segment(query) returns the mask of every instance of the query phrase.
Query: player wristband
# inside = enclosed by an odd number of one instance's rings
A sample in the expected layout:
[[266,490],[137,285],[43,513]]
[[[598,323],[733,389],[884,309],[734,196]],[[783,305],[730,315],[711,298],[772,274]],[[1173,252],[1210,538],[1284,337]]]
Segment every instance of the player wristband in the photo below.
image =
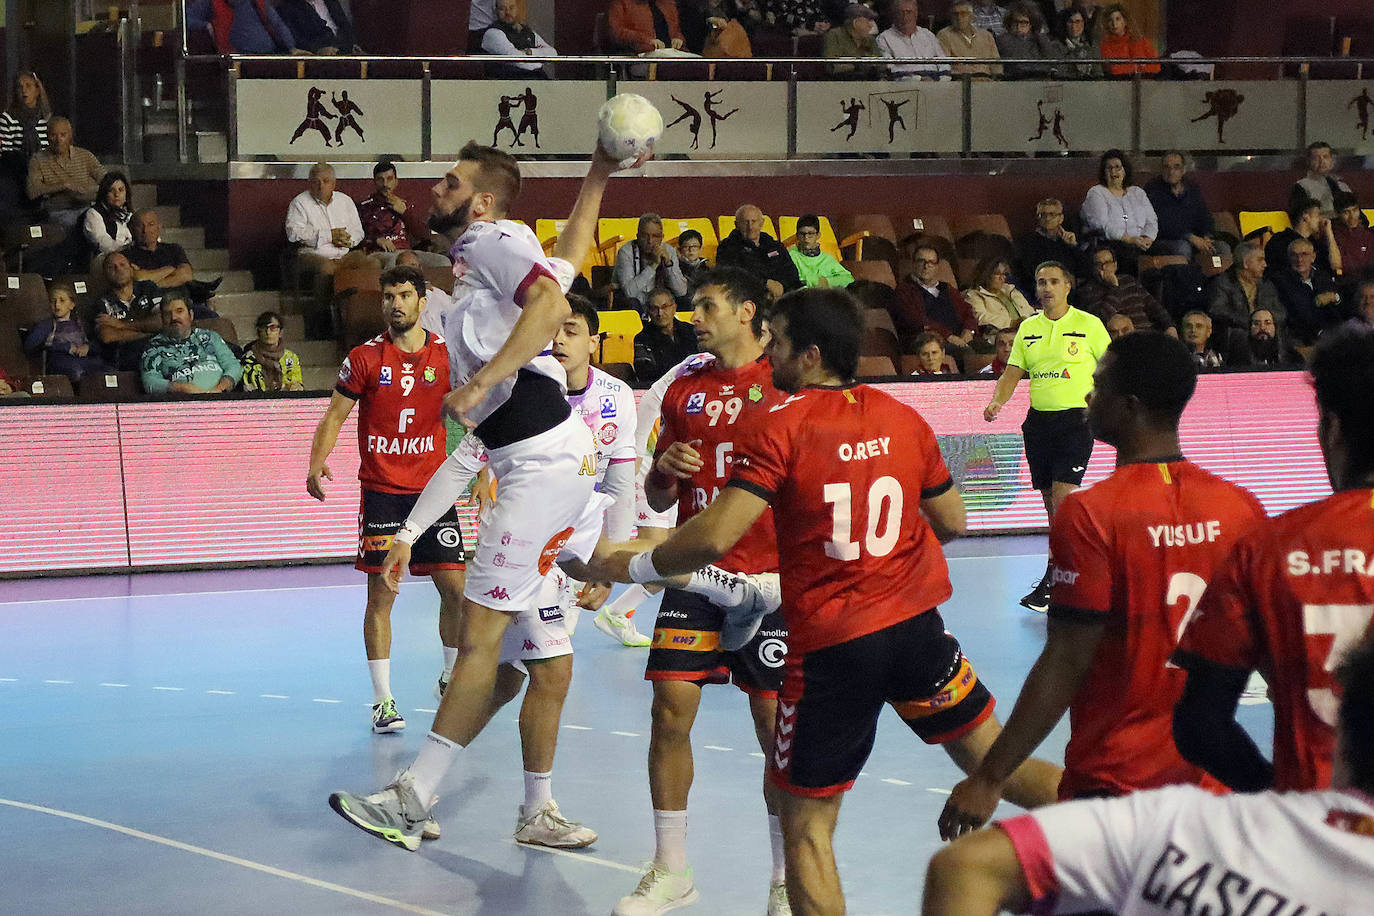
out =
[[413,545],[420,535],[423,534],[424,529],[412,522],[407,521],[394,537],[394,540],[409,545]]
[[628,568],[628,573],[632,581],[637,584],[642,584],[655,582],[664,578],[655,568],[652,556],[654,551],[650,550],[638,554],[629,561]]

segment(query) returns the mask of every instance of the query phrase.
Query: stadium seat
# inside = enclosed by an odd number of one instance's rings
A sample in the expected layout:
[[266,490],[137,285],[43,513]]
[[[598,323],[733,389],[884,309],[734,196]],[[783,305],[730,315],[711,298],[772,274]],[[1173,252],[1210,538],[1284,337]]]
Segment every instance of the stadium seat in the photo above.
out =
[[865,328],[861,341],[860,355],[865,356],[879,356],[888,358],[894,365],[900,360],[901,352],[895,333],[884,328],[870,326]]
[[99,301],[101,293],[105,285],[103,279],[85,273],[62,276],[55,278],[55,282],[66,282],[74,288],[77,305],[77,313],[84,317],[89,317],[94,307]]
[[79,398],[86,401],[125,401],[138,399],[143,394],[138,373],[132,372],[87,373],[78,383],[77,390]]
[[1228,235],[1237,240],[1243,237],[1235,214],[1229,211],[1218,211],[1212,214],[1215,233]]
[[381,272],[380,268],[348,268],[335,272],[333,287],[336,297],[351,292],[358,292],[371,291],[380,292],[380,282]]
[[860,314],[865,328],[878,328],[890,332],[896,339],[896,330],[890,314],[885,309],[877,308],[864,308]]
[[1195,252],[1192,262],[1203,274],[1208,279],[1230,269],[1234,262],[1233,253],[1227,253],[1215,256],[1219,259],[1219,263],[1213,260],[1214,256],[1204,252]]
[[841,239],[838,244],[845,255],[850,255],[857,260],[896,260],[896,231],[890,218],[881,214],[858,214],[845,217],[837,217],[836,223],[840,227]]
[[1000,236],[1010,242],[1012,237],[1009,225],[1005,217],[997,212],[989,214],[959,214],[954,217],[953,227],[955,242],[973,233],[981,232],[986,234]]
[[984,354],[974,353],[968,353],[964,359],[964,374],[973,375],[981,373],[983,369],[992,364],[995,359],[995,353],[988,353]]
[[610,363],[598,364],[598,368],[610,375],[629,384],[634,384],[635,380],[635,376],[633,365],[628,362],[614,362]]
[[[598,220],[597,234],[599,245],[605,246],[613,242],[616,246],[611,251],[611,257],[613,261],[615,251],[622,245],[637,238],[638,228],[638,217],[631,218],[602,218]],[[665,240],[669,230],[665,224]]]
[[633,339],[642,329],[643,325],[641,317],[638,312],[632,309],[624,309],[600,313],[601,343],[597,357],[597,362],[602,363],[627,362],[633,364]]
[[952,244],[955,236],[948,219],[942,215],[925,214],[907,218],[898,224],[903,236],[913,233],[942,238],[948,241]]
[[1239,226],[1242,237],[1254,230],[1267,226],[1275,232],[1279,232],[1290,227],[1290,219],[1285,211],[1242,211],[1239,215]]
[[237,333],[232,320],[222,317],[210,319],[199,319],[194,321],[194,326],[214,331],[229,344],[233,346],[238,346],[238,340]]
[[[819,218],[820,228],[820,245],[823,252],[831,255],[838,260],[842,258],[840,247],[834,231],[828,218],[823,216]],[[796,224],[799,217],[789,216],[782,216],[777,220],[782,243],[789,247],[795,247]]]
[[27,385],[27,390],[36,397],[45,397],[75,399],[75,393],[70,379],[64,375],[56,375],[48,374],[30,378]]
[[455,281],[454,275],[451,268],[447,268],[435,266],[427,266],[422,268],[427,287],[437,288],[446,293],[452,293]]
[[[68,236],[68,232],[56,223],[40,222],[19,222],[6,226],[3,235],[3,245],[7,252],[19,251],[19,258],[14,260],[21,262],[26,252],[51,248],[64,242]],[[16,263],[16,267],[22,267],[22,263]]]
[[915,354],[909,353],[905,353],[901,355],[897,368],[900,374],[905,376],[914,375],[919,368],[919,357]]
[[535,233],[546,253],[550,251],[552,246],[567,223],[567,219],[548,219],[540,218],[535,221]]
[[338,342],[345,352],[385,331],[386,324],[382,316],[382,299],[380,291],[364,289],[336,301],[337,313]]
[[[733,214],[728,216],[720,216],[717,221],[718,229],[718,237],[723,240],[735,229],[735,218]],[[779,238],[773,222],[772,218],[768,216],[764,216],[763,227],[762,231],[777,239]]]
[[[958,257],[953,260],[952,274],[956,279],[953,285],[960,289],[967,289],[972,288],[979,261],[973,258],[965,257]],[[950,262],[946,261],[940,266],[944,266]]]
[[872,378],[892,376],[897,375],[896,367],[892,359],[885,356],[860,356],[858,361],[857,376],[861,378]]
[[34,323],[52,315],[48,304],[46,284],[40,275],[33,273],[22,274],[6,274],[4,280],[4,288],[0,290],[0,310],[3,314],[2,321],[13,328],[31,327]]
[[845,260],[841,264],[854,276],[855,280],[868,280],[880,283],[890,287],[895,287],[896,283],[895,275],[890,263],[884,260]]
[[1015,252],[1010,239],[1002,234],[981,229],[976,229],[969,233],[961,234],[955,244],[955,259],[972,259],[975,263],[991,257],[1004,258],[1010,262],[1014,261]]

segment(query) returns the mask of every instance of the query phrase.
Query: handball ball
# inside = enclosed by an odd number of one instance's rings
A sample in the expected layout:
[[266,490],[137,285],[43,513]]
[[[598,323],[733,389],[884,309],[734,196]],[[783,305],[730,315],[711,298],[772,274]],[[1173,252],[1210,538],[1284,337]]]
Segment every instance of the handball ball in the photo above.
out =
[[651,102],[640,95],[625,93],[616,95],[601,106],[598,113],[598,133],[600,146],[609,155],[627,165],[652,147],[663,133],[664,123],[661,115]]

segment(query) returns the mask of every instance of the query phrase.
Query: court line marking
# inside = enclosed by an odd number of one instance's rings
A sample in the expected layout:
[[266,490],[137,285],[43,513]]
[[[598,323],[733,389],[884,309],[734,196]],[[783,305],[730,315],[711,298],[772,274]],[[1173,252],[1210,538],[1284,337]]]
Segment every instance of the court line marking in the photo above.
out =
[[627,731],[611,731],[610,734],[619,736],[628,737],[640,737],[640,733],[631,732]]
[[256,862],[105,821],[67,811],[0,798],[0,805],[61,818],[96,827],[277,877],[283,878],[358,899],[425,916],[450,916],[445,912],[422,907]]
[[598,865],[604,867],[637,875],[641,875],[648,869],[629,865],[611,860],[598,858],[585,853],[580,853],[562,849],[529,844],[523,844],[513,841],[513,845],[521,849],[566,857],[573,860]]

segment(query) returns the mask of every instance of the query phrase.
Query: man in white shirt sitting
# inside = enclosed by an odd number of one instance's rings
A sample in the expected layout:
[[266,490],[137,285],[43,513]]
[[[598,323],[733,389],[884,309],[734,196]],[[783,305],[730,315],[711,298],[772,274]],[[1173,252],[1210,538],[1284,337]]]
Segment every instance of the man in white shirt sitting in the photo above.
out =
[[[318,162],[310,168],[308,189],[292,199],[286,215],[285,229],[288,242],[296,246],[297,267],[302,280],[313,280],[317,313],[328,317],[334,275],[340,266],[369,265],[366,255],[353,251],[365,237],[356,205],[347,195],[335,192],[336,178],[333,166],[326,162]],[[327,329],[314,326],[306,330],[313,336]]]
[[[914,0],[900,0],[893,8],[894,24],[878,36],[877,43],[882,55],[887,58],[910,61],[925,61],[948,56],[931,30],[919,26],[918,3]],[[891,65],[890,70],[893,78],[900,80],[937,79],[948,76],[948,66],[929,63],[905,63]]]

